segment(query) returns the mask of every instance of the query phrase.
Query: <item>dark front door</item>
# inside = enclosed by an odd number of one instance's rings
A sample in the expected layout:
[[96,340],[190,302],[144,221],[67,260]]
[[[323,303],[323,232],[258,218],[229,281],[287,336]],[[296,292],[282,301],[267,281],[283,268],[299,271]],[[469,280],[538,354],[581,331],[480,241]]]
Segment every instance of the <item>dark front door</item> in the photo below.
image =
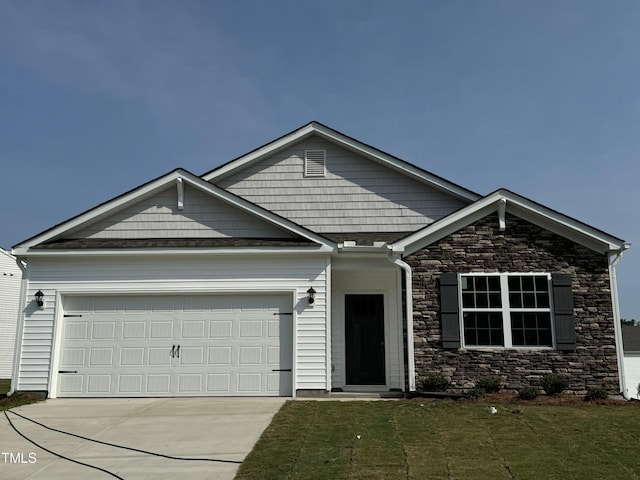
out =
[[386,384],[385,377],[384,317],[384,303],[382,294],[347,294],[345,298],[345,336],[346,358],[346,385],[382,385]]

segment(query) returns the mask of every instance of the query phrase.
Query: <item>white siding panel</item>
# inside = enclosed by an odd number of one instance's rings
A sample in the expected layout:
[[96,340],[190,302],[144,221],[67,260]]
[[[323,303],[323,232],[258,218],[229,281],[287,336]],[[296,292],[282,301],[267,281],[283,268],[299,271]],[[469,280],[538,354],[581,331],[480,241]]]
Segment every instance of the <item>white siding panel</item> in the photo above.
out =
[[19,302],[22,273],[16,262],[15,258],[8,254],[4,250],[0,250],[0,378],[6,379],[11,378],[15,343],[16,328],[19,309]]
[[[402,173],[363,157],[327,141],[312,137],[292,146],[216,183],[222,187],[293,221],[318,232],[403,231],[413,231],[431,223],[466,205],[463,201],[409,177]],[[322,149],[327,151],[325,177],[304,177],[304,153],[305,149]]]
[[[294,292],[294,389],[327,389],[326,371],[319,375],[317,365],[326,363],[327,328],[326,295],[326,269],[327,259],[325,255],[270,255],[266,258],[257,255],[243,256],[165,256],[160,259],[147,257],[74,258],[33,258],[30,264],[30,280],[27,298],[32,298],[39,288],[45,295],[45,307],[41,310],[28,303],[24,319],[18,388],[25,390],[50,390],[49,375],[51,367],[50,359],[57,337],[61,334],[56,329],[60,314],[57,310],[60,295],[73,293],[91,295],[106,294],[185,293],[238,293],[259,291],[264,292]],[[306,290],[312,286],[316,291],[316,302],[310,307]]]
[[634,398],[640,398],[640,394],[638,391],[638,387],[640,384],[640,353],[630,353],[626,352],[624,355],[624,366],[626,390],[629,397]]
[[278,228],[258,218],[229,205],[193,187],[184,186],[184,210],[178,210],[176,188],[169,188],[155,195],[141,200],[137,203],[129,206],[107,218],[102,219],[83,229],[72,234],[71,238],[88,238],[101,239],[118,238],[129,239],[152,238],[227,238],[231,237],[248,238],[282,238],[291,237],[291,233]]

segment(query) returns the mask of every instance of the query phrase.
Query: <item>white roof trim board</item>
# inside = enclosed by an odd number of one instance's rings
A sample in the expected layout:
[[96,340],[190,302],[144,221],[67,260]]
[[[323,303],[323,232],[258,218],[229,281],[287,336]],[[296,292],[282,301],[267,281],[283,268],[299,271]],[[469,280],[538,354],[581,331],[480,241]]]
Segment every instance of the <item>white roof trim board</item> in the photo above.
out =
[[203,179],[210,182],[219,180],[243,168],[248,164],[257,161],[286,147],[310,135],[315,134],[334,143],[363,155],[371,159],[419,180],[448,193],[469,201],[475,201],[482,197],[477,194],[435,175],[343,134],[317,122],[310,123],[251,152],[221,166],[203,175]]
[[[394,243],[393,250],[408,255],[437,241],[481,219],[494,212],[498,212],[503,209],[512,214],[600,253],[625,250],[631,245],[600,230],[539,204],[505,189],[500,189],[432,224]],[[509,225],[505,225],[507,232]]]
[[50,255],[51,251],[35,251],[30,249],[36,246],[62,236],[66,233],[79,228],[98,219],[109,215],[121,208],[172,185],[186,183],[205,192],[218,199],[262,219],[267,222],[291,232],[297,235],[319,244],[324,251],[331,251],[335,249],[335,245],[323,237],[299,225],[258,206],[210,183],[205,181],[183,169],[177,169],[144,185],[111,200],[54,227],[13,247],[12,254],[18,256],[36,253]]

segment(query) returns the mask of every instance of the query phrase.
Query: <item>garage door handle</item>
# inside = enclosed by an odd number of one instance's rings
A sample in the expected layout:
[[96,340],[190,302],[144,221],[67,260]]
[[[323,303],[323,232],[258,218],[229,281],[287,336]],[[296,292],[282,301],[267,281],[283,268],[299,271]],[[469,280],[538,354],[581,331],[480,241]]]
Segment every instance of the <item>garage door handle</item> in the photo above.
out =
[[272,369],[273,372],[290,372],[293,370],[291,369]]
[[176,349],[176,350],[175,354],[177,358],[180,358],[180,345],[178,345]]
[[77,374],[78,372],[79,371],[64,370],[60,370],[59,373],[62,374]]
[[177,346],[173,345],[171,351],[170,350],[170,355],[173,359],[175,356],[175,347]]

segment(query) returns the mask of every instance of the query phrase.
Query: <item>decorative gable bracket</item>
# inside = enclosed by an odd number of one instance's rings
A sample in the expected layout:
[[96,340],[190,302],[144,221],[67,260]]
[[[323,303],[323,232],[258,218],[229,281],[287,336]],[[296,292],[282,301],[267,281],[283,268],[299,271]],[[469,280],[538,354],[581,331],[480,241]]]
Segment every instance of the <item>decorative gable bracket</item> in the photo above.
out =
[[507,199],[505,198],[501,198],[498,203],[499,230],[501,231],[505,231],[506,229],[506,211]]
[[176,179],[177,191],[177,207],[179,211],[185,210],[184,209],[184,189],[183,180],[180,176]]

